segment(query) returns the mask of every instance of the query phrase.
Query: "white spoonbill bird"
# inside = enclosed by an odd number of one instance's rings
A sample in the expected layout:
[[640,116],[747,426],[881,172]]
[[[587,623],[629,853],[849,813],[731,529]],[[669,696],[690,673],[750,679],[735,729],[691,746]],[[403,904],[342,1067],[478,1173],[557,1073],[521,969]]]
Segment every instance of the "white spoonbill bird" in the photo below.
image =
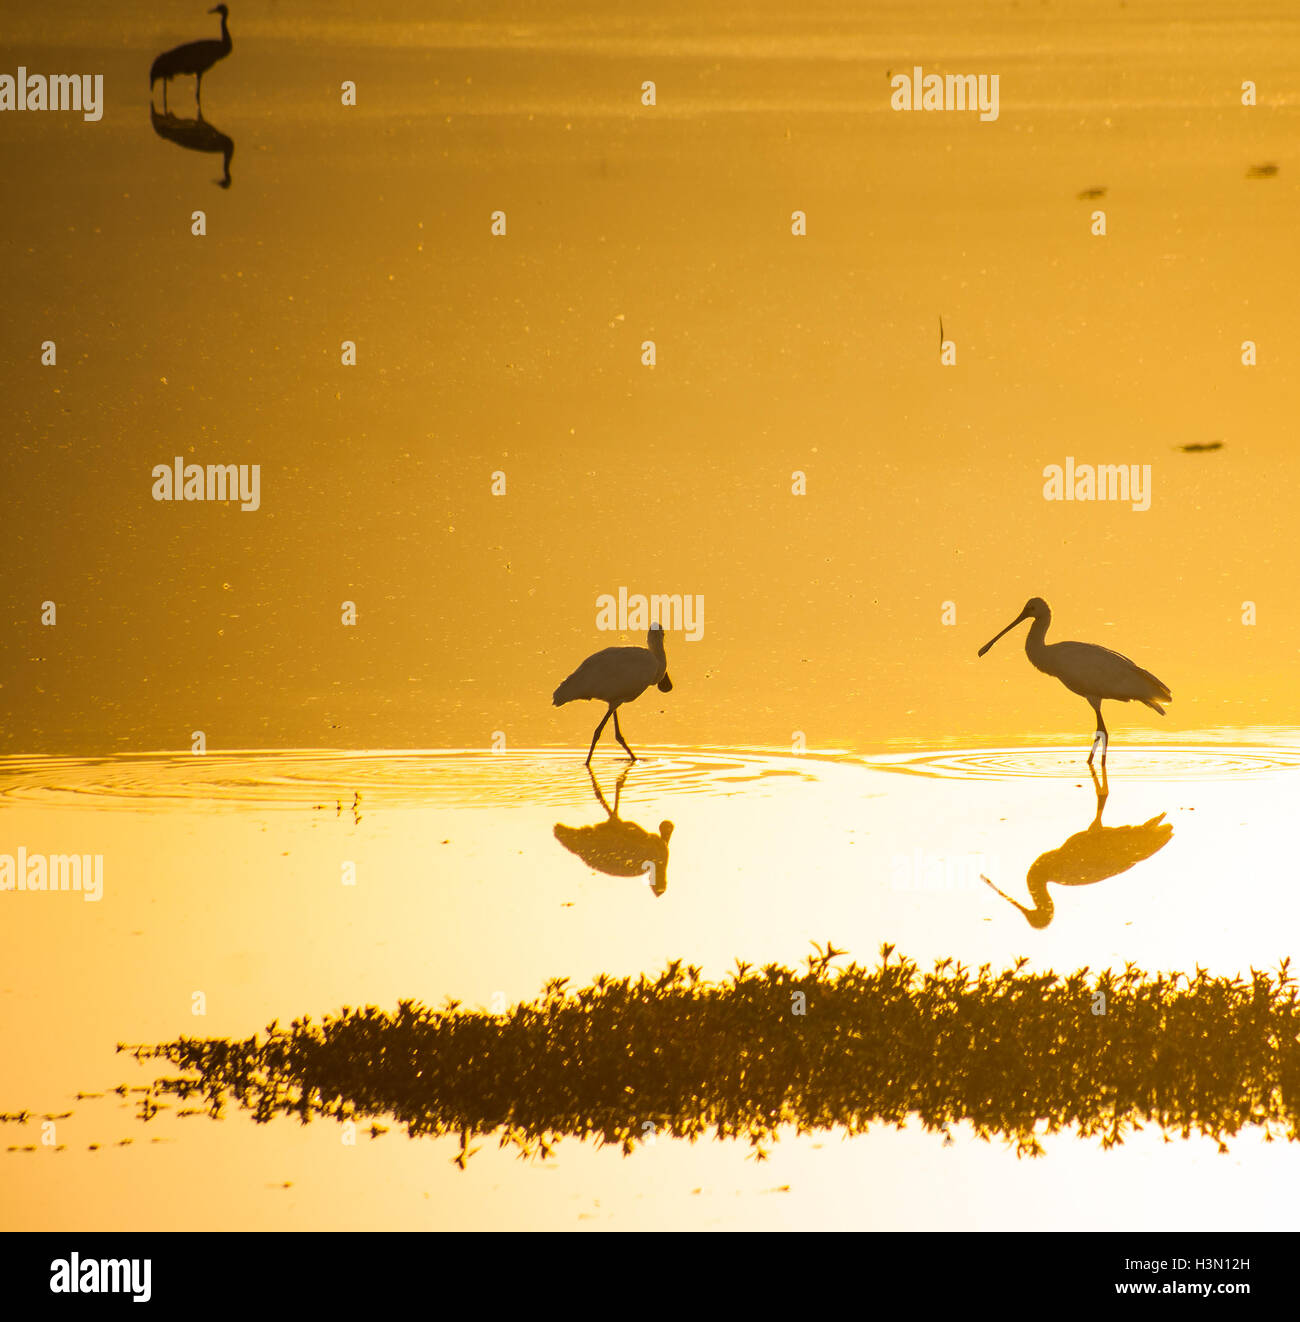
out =
[[1026,639],[1025,649],[1029,660],[1037,669],[1057,678],[1071,691],[1085,698],[1096,712],[1097,724],[1088,761],[1091,766],[1099,743],[1103,768],[1106,762],[1108,734],[1101,712],[1101,701],[1138,701],[1164,716],[1164,710],[1160,703],[1173,700],[1169,688],[1155,676],[1121,654],[1096,644],[1068,641],[1049,644],[1044,641],[1051,622],[1051,610],[1043,599],[1035,597],[1028,601],[1019,616],[980,649],[978,654],[981,658],[1000,638],[1027,618],[1034,620]]
[[667,694],[673,687],[667,672],[663,630],[660,623],[651,624],[647,637],[647,647],[613,647],[604,649],[590,656],[554,690],[553,705],[559,706],[573,700],[592,699],[606,702],[609,708],[596,728],[586,760],[589,766],[597,742],[606,723],[613,715],[616,738],[634,762],[637,758],[622,736],[618,721],[617,708],[624,703],[633,701],[652,685]]

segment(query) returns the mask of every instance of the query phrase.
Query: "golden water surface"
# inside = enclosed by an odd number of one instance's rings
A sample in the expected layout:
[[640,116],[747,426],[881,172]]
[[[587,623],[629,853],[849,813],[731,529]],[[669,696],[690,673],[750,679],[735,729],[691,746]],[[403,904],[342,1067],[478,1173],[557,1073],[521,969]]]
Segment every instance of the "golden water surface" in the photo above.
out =
[[[968,1131],[791,1129],[768,1147],[661,1136],[630,1153],[571,1136],[524,1161],[489,1138],[461,1170],[456,1139],[296,1121],[143,1092],[175,1069],[113,1049],[194,1037],[244,1041],[273,1021],[450,997],[497,1015],[557,979],[653,976],[677,958],[720,980],[736,963],[799,965],[819,941],[870,965],[885,942],[914,960],[1050,970],[1275,970],[1296,948],[1293,805],[1300,787],[1295,416],[1298,15],[1286,3],[662,5],[233,4],[233,52],[204,78],[201,122],[187,77],[150,96],[147,71],[157,52],[217,31],[214,15],[132,3],[66,3],[6,15],[0,71],[103,72],[105,115],[0,113],[4,551],[0,588],[0,852],[102,855],[104,896],[0,892],[0,1226],[17,1227],[1292,1226],[1300,1148],[1246,1123],[1227,1145],[1151,1123],[1112,1148],[1063,1131],[1032,1161]],[[629,769],[607,731],[589,776],[581,761],[600,708],[550,705],[551,690],[589,653],[645,635],[597,629],[598,597],[622,590],[702,599],[699,637],[668,629],[669,694],[652,690],[619,714],[639,761]],[[1092,710],[1025,660],[1017,633],[977,661],[976,650],[1037,594],[1054,607],[1053,634],[1118,648],[1173,689],[1168,715],[1111,702],[1108,798],[1086,769]],[[890,74],[913,69],[1000,75],[1000,117],[890,110]],[[261,465],[261,507],[154,501],[152,469],[174,461]],[[1151,504],[1045,501],[1043,469],[1076,463],[1151,465]]]

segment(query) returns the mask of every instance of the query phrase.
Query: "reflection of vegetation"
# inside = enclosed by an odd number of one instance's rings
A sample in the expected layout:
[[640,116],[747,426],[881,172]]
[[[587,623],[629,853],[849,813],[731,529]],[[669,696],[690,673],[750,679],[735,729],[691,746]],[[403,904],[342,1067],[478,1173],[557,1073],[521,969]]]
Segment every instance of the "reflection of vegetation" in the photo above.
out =
[[131,1049],[138,1058],[164,1058],[188,1073],[154,1085],[164,1093],[207,1096],[213,1115],[232,1097],[264,1123],[278,1113],[351,1119],[392,1115],[414,1135],[460,1134],[462,1166],[474,1137],[499,1131],[501,1143],[546,1156],[561,1136],[592,1137],[630,1150],[648,1134],[746,1138],[758,1149],[784,1126],[858,1134],[877,1121],[901,1127],[912,1116],[940,1133],[965,1120],[982,1139],[1005,1138],[1021,1154],[1041,1155],[1040,1135],[1069,1129],[1110,1146],[1147,1121],[1184,1138],[1196,1133],[1223,1140],[1252,1125],[1268,1137],[1300,1138],[1300,1005],[1286,962],[1276,975],[1253,970],[1247,979],[1177,974],[1150,976],[1130,964],[1122,971],[1029,974],[1022,961],[1000,973],[942,961],[929,974],[885,945],[879,967],[830,969],[834,949],[811,956],[803,973],[773,964],[712,983],[676,960],[659,977],[600,978],[580,991],[553,980],[539,998],[501,1015],[401,1002],[395,1012],[344,1009],[316,1024],[307,1018],[242,1041],[188,1039]]

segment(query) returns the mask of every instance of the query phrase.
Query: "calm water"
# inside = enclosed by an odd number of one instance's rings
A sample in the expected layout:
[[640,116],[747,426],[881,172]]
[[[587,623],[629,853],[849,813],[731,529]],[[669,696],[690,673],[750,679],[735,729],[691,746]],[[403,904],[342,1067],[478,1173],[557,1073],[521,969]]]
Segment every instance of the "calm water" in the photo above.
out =
[[[639,976],[680,957],[716,980],[737,962],[797,964],[826,940],[869,963],[884,942],[921,962],[1243,973],[1294,951],[1293,812],[1300,762],[1296,411],[1297,14],[1288,3],[1093,4],[669,5],[617,16],[604,3],[486,4],[438,18],[402,0],[233,6],[234,52],[205,78],[201,125],[184,78],[168,92],[174,122],[152,114],[146,71],[157,52],[218,30],[202,8],[69,1],[7,16],[3,71],[103,72],[104,118],[0,113],[8,204],[1,209],[4,568],[0,576],[0,854],[102,854],[104,896],[0,894],[0,1163],[4,1227],[1293,1226],[1300,1145],[1133,1134],[1116,1150],[1062,1133],[1037,1162],[955,1130],[787,1133],[760,1162],[745,1144],[660,1140],[631,1154],[566,1139],[552,1161],[521,1161],[489,1140],[461,1171],[455,1138],[342,1137],[338,1123],[149,1111],[160,1070],[113,1047],[252,1033],[361,1004],[515,1006],[556,977]],[[621,591],[700,599],[703,629],[668,632],[671,694],[650,693],[623,713],[635,767],[601,749],[591,779],[580,762],[598,710],[550,705],[550,691],[588,652],[644,634],[597,628],[599,597]],[[1093,714],[1006,641],[981,661],[975,650],[1036,594],[1056,609],[1053,633],[1123,650],[1174,690],[1168,716],[1112,705],[1109,797],[1084,767]],[[915,67],[1001,76],[1000,118],[891,111],[889,74]],[[259,509],[153,500],[153,468],[183,461],[260,465]],[[1151,465],[1151,506],[1043,500],[1043,469],[1066,461]],[[939,318],[958,361],[939,365]]]
[[[637,975],[683,957],[714,979],[743,958],[795,964],[826,939],[869,962],[886,941],[926,964],[943,957],[1002,968],[1027,955],[1031,971],[1138,964],[1147,969],[1277,967],[1300,912],[1290,873],[1290,804],[1300,785],[1300,732],[1254,731],[1244,739],[1140,745],[1116,754],[1099,829],[1096,792],[1075,749],[1016,749],[796,758],[755,750],[656,750],[636,765],[599,757],[592,778],[571,751],[245,754],[104,759],[14,758],[0,763],[0,813],[6,842],[103,854],[103,899],[90,903],[74,892],[7,896],[5,1108],[34,1118],[4,1124],[7,1226],[83,1225],[454,1226],[851,1224],[877,1227],[1011,1225],[1295,1225],[1277,1191],[1300,1171],[1300,1150],[1241,1134],[1224,1157],[1207,1138],[1165,1145],[1157,1128],[1111,1151],[1065,1134],[1046,1140],[1047,1157],[1027,1162],[956,1127],[952,1138],[882,1127],[848,1142],[833,1126],[800,1139],[787,1132],[760,1163],[743,1143],[659,1141],[628,1156],[568,1138],[550,1161],[522,1161],[490,1142],[460,1171],[456,1139],[408,1139],[389,1115],[385,1133],[348,1146],[336,1121],[256,1123],[236,1105],[218,1122],[175,1100],[145,1122],[138,1090],[173,1071],[114,1054],[115,1043],[165,1042],[181,1035],[243,1039],[269,1024],[357,1005],[453,999],[484,1008],[532,998],[549,978]],[[1047,855],[1051,921],[1033,927],[1009,899],[1038,914],[1028,878]],[[655,857],[663,894],[621,863]],[[40,1146],[40,1115],[56,1119],[57,1146]],[[652,849],[666,821],[673,825],[665,852]],[[898,1198],[864,1197],[870,1186],[900,1191]]]
[[[628,734],[666,743],[869,748],[897,738],[1005,743],[1012,735],[1088,729],[1088,709],[1028,672],[1007,642],[979,664],[974,650],[1035,594],[1056,610],[1055,634],[1113,645],[1162,677],[1177,698],[1162,729],[1300,723],[1294,527],[1296,379],[1283,365],[1300,332],[1285,273],[1295,270],[1296,14],[1289,5],[1163,4],[1099,14],[1093,1],[972,11],[967,4],[838,5],[792,15],[786,5],[657,6],[654,15],[611,19],[604,4],[489,5],[438,20],[399,4],[282,4],[232,12],[233,53],[204,78],[204,116],[236,145],[226,191],[219,156],[179,148],[150,127],[147,67],[159,49],[216,31],[215,17],[133,4],[13,14],[8,49],[32,68],[102,68],[108,107],[97,125],[62,115],[0,115],[0,144],[15,197],[0,222],[8,314],[0,331],[12,440],[0,460],[12,503],[0,608],[15,630],[1,660],[7,753],[188,749],[195,728],[215,747],[482,747],[533,747],[576,736],[584,720],[549,710],[550,688],[608,638],[595,632],[598,595],[619,591],[703,596],[703,637],[667,642],[677,690],[655,718],[629,713]],[[887,72],[915,65],[1001,74],[1001,117],[890,111]],[[184,460],[261,465],[259,511],[151,499],[153,466]],[[1152,465],[1151,507],[1043,501],[1043,467],[1066,460]],[[194,94],[182,79],[169,104],[188,115]],[[959,357],[939,366],[939,318]],[[58,366],[40,367],[37,345],[58,341]],[[1260,105],[1239,106],[1245,77],[1259,83]],[[1105,239],[1088,231],[1096,205],[1109,213]],[[39,623],[44,599],[60,608],[57,630]],[[342,80],[358,83],[357,107],[340,106]],[[1244,339],[1260,346],[1257,368],[1239,362]],[[807,238],[790,236],[793,210],[808,214]],[[645,79],[660,88],[653,111],[639,104]],[[194,209],[207,212],[207,237],[189,234]],[[340,366],[343,340],[357,343],[357,366]]]

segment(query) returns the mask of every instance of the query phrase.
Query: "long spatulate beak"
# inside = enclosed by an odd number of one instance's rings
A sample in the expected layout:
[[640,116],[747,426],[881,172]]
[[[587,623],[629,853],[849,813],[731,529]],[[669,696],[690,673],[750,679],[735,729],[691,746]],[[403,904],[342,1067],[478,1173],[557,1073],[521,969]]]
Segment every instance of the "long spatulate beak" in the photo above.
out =
[[981,657],[1003,636],[1029,616],[1023,611],[1020,615],[982,647],[979,649],[978,656]]

